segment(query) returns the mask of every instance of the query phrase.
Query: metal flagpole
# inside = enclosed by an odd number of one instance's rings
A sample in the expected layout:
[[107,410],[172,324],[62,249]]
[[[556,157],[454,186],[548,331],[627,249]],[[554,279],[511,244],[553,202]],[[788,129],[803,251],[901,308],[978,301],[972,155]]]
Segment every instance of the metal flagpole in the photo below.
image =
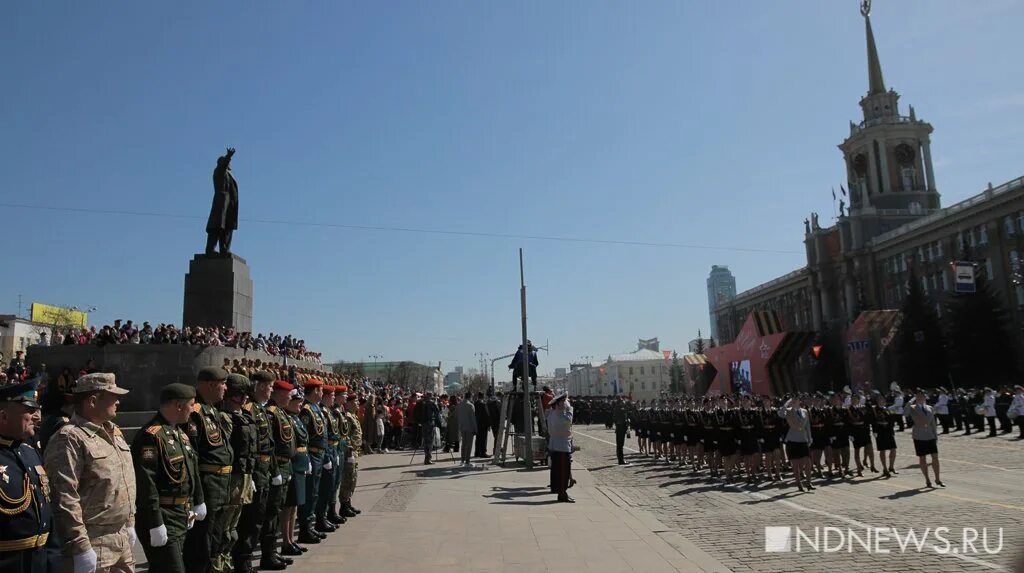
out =
[[521,366],[525,424],[524,429],[524,447],[526,468],[531,470],[533,466],[532,435],[532,418],[530,394],[528,390],[529,376],[529,364],[530,356],[527,333],[526,290],[524,279],[523,260],[523,251],[520,247],[519,253],[521,288],[521,317],[523,358]]

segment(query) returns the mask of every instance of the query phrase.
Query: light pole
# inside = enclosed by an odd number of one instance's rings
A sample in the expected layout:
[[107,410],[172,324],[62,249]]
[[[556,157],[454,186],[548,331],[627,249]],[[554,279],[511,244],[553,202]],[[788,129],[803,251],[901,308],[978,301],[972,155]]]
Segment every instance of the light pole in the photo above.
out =
[[374,354],[367,357],[373,359],[373,370],[375,377],[377,374],[376,367],[376,363],[378,360],[383,358],[383,355],[378,354]]

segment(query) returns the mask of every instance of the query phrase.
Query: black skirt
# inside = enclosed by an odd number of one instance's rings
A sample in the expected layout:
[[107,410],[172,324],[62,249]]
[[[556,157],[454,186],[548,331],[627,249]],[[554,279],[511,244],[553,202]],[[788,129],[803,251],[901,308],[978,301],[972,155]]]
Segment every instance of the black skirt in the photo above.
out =
[[738,450],[735,434],[731,431],[726,432],[721,432],[718,441],[718,451],[721,456],[728,456],[735,455]]
[[880,432],[876,432],[875,436],[876,448],[879,451],[895,450],[897,447],[894,434],[891,428],[887,428],[886,430]]
[[803,442],[786,442],[785,449],[788,459],[795,460],[809,457],[809,447],[807,443]]
[[781,443],[779,439],[777,434],[773,433],[763,438],[763,442],[761,444],[761,450],[766,453],[775,451],[781,448]]
[[932,454],[937,454],[937,440],[934,439],[930,440],[917,440],[913,440],[916,455],[920,457]]
[[740,450],[741,454],[747,456],[757,454],[759,451],[759,445],[758,440],[752,432],[741,434],[740,445]]
[[704,451],[708,453],[713,453],[717,451],[717,443],[713,431],[709,431],[705,430],[703,441]]
[[856,448],[860,448],[867,447],[871,445],[870,433],[867,425],[859,426],[855,425],[852,430],[853,446]]
[[[686,435],[686,444],[689,446],[696,446],[701,441],[703,432],[702,429],[691,427],[688,431]],[[1024,418],[1022,418],[1022,422],[1024,422]]]

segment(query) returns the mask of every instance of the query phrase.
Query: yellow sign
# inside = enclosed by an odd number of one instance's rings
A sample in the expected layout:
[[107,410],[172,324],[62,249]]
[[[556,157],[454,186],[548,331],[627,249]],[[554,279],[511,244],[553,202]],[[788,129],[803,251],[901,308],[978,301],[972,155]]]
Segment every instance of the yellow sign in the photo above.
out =
[[31,320],[34,322],[51,325],[85,327],[87,323],[87,313],[69,308],[55,306],[39,303],[32,303],[31,308]]

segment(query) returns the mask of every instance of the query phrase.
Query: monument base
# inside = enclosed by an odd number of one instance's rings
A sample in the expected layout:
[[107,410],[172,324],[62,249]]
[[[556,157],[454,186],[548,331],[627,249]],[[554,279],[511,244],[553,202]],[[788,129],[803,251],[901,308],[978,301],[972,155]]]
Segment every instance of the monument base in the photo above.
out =
[[244,259],[234,254],[220,255],[196,254],[190,262],[189,271],[185,277],[183,326],[222,327],[229,326],[240,332],[252,332],[252,282],[249,268]]

